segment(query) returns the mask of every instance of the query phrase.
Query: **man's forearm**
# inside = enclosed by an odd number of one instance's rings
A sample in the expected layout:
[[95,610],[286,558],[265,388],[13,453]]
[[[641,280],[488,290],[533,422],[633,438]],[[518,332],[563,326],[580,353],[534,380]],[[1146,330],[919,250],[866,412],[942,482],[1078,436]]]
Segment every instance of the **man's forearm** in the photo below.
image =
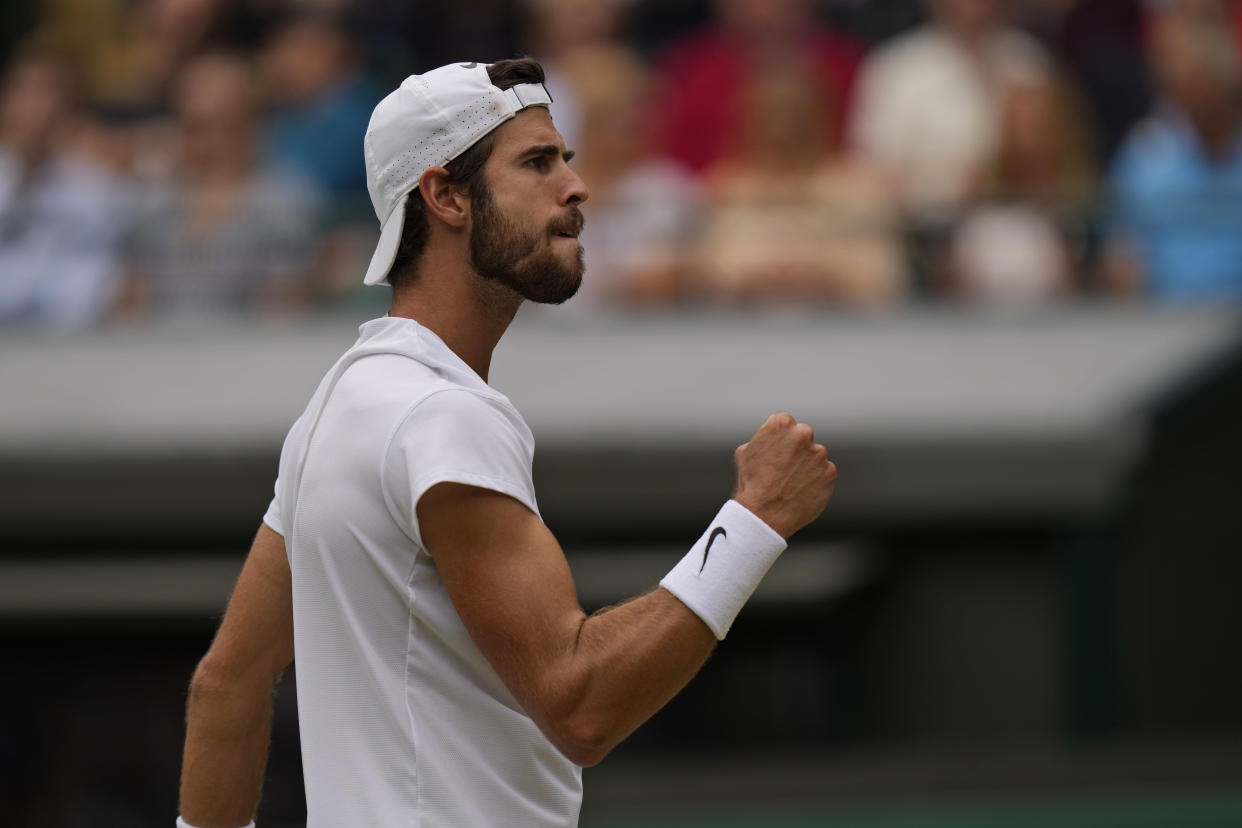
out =
[[215,673],[207,666],[201,664],[192,682],[187,712],[187,733],[184,751],[180,792],[180,812],[186,822],[199,828],[237,828],[251,822],[258,805],[270,739],[273,685],[265,681],[243,683]]
[[671,700],[697,673],[718,643],[716,637],[704,623],[677,598],[662,588],[584,620],[573,659],[573,714],[581,721],[580,730],[595,742],[601,757]]
[[562,692],[558,709],[568,722],[567,732],[585,740],[587,758],[606,752],[670,700],[691,679],[709,655],[716,641],[724,638],[738,613],[786,545],[786,538],[741,504],[731,500],[722,507],[703,536],[661,582],[660,590],[579,622],[570,656],[561,661],[561,681],[551,689]]

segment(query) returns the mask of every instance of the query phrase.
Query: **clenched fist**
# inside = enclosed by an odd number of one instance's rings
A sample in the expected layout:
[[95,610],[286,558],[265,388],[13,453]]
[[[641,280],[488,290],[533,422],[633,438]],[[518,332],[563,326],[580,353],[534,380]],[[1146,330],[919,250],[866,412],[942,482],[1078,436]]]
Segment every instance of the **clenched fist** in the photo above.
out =
[[787,539],[821,514],[833,493],[837,475],[836,465],[827,458],[827,448],[815,442],[812,428],[806,424],[797,422],[792,415],[782,412],[771,415],[750,440],[736,449],[737,485],[733,498]]

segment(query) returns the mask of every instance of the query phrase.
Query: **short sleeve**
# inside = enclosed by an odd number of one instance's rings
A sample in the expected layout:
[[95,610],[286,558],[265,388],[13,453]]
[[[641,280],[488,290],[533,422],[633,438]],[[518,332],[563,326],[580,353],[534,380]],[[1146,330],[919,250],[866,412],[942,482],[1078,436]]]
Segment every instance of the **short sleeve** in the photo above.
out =
[[275,493],[261,521],[278,534],[284,535],[283,526],[280,509],[280,499],[281,479],[278,475],[275,485]]
[[282,512],[282,503],[286,503],[285,496],[285,481],[296,476],[293,471],[297,460],[295,447],[301,444],[303,426],[307,414],[303,412],[293,424],[285,437],[281,450],[277,476],[274,485],[274,495],[262,519],[263,523],[280,535],[285,536],[284,516]]
[[423,547],[414,509],[424,493],[438,483],[453,482],[496,491],[513,497],[537,514],[531,471],[533,440],[524,422],[509,404],[463,389],[451,388],[433,393],[414,406],[394,432],[384,456],[382,478],[384,496],[393,517],[406,533]]

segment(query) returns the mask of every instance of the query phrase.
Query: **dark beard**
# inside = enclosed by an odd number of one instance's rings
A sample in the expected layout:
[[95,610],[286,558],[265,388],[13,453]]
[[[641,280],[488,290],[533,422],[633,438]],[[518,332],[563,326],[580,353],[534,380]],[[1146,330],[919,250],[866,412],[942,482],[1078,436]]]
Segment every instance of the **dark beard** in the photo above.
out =
[[[575,266],[566,266],[550,245],[538,252],[542,239],[538,233],[524,233],[496,209],[490,189],[481,181],[476,191],[471,193],[474,221],[469,242],[472,266],[482,278],[504,284],[526,299],[543,304],[560,304],[572,297],[580,287],[584,270],[583,249],[579,246]],[[574,206],[570,211],[574,222],[581,226],[581,214]]]

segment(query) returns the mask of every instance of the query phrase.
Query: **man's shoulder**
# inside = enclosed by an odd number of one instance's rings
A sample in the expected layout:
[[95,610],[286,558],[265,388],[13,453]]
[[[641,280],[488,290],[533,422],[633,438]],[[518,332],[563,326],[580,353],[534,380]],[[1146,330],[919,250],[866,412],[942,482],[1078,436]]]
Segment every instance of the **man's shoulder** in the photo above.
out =
[[446,433],[457,433],[468,439],[482,439],[486,433],[499,430],[515,432],[523,441],[532,439],[528,427],[518,411],[505,396],[492,390],[466,387],[442,379],[430,387],[410,407],[410,418],[420,424],[437,423]]
[[424,425],[434,423],[443,434],[464,433],[482,428],[506,428],[515,430],[525,439],[531,439],[525,422],[507,397],[484,382],[475,374],[436,337],[412,320],[384,318],[363,324],[358,340],[325,378],[321,393],[347,397],[349,407],[370,412],[368,419],[373,423],[388,422],[389,426],[380,428],[390,434],[392,429],[411,431],[404,424],[415,421]]
[[475,389],[445,384],[437,387],[410,406],[384,447],[385,485],[394,498],[394,504],[416,503],[421,494],[437,482],[455,482],[497,490],[517,498],[537,512],[531,475],[534,444],[532,433],[515,409],[502,397]]

